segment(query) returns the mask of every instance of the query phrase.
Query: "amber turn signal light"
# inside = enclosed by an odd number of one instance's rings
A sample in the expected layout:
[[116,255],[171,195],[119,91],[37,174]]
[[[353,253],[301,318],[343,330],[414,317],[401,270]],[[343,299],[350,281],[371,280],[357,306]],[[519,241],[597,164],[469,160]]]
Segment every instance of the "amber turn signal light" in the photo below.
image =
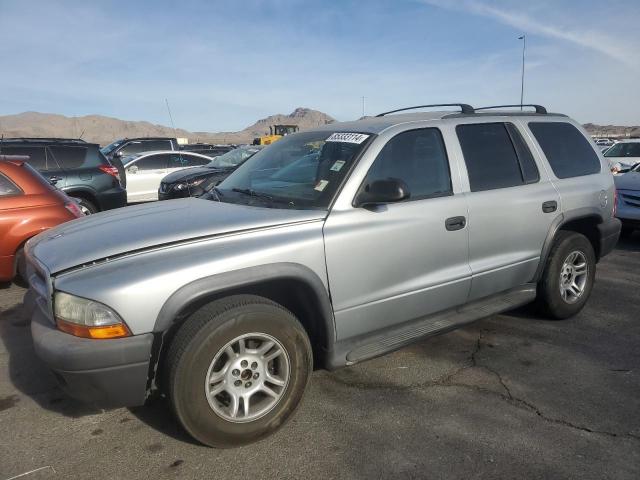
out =
[[94,339],[109,339],[126,337],[131,336],[131,333],[127,326],[123,324],[117,324],[105,326],[92,326],[80,325],[75,323],[67,322],[58,318],[56,321],[58,329],[64,332],[78,337]]

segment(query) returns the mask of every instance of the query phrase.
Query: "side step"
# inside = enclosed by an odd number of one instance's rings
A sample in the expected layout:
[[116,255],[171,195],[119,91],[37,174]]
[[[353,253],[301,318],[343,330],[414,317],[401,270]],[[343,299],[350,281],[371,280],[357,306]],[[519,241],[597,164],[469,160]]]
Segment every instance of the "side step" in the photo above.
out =
[[480,319],[524,305],[534,300],[536,296],[536,284],[528,284],[517,288],[513,289],[475,301],[457,308],[420,318],[411,322],[362,340],[357,347],[349,352],[346,357],[347,365],[369,359],[403,347],[419,339],[455,329]]

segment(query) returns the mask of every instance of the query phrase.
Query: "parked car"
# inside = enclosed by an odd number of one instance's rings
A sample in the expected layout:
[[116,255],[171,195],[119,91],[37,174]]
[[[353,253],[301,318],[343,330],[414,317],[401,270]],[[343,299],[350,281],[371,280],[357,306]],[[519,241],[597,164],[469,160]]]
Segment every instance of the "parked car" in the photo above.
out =
[[615,173],[623,173],[628,171],[637,164],[640,163],[640,139],[627,139],[620,141],[605,151],[603,156],[608,160],[611,170]]
[[616,217],[622,221],[622,235],[627,236],[633,233],[633,231],[640,228],[640,164],[636,164],[631,170],[622,175],[616,175],[614,179],[617,191],[617,202]]
[[264,438],[284,424],[300,402],[314,366],[333,369],[382,355],[429,335],[445,332],[481,318],[535,301],[546,319],[563,319],[580,312],[592,292],[597,262],[615,247],[621,224],[613,215],[615,187],[605,160],[577,122],[536,105],[536,113],[481,110],[462,104],[460,112],[387,113],[353,122],[335,123],[285,137],[252,157],[214,189],[213,200],[190,198],[139,206],[85,219],[29,241],[26,251],[32,282],[25,299],[36,353],[56,374],[64,389],[82,400],[117,405],[139,405],[156,392],[165,392],[185,430],[205,445],[230,448]]
[[162,179],[158,192],[158,200],[164,200],[194,196],[200,196],[211,186],[217,184],[228,176],[241,164],[256,153],[263,147],[259,146],[245,146],[230,151],[215,158],[209,163],[202,167],[192,168],[177,171],[168,175]]
[[126,193],[120,182],[119,171],[100,153],[98,145],[79,140],[42,138],[4,139],[0,144],[0,154],[24,156],[28,156],[27,162],[58,188],[70,196],[76,198],[81,209],[85,215],[121,207],[126,205]]
[[121,159],[127,180],[127,203],[145,202],[158,200],[158,190],[162,179],[169,174],[186,168],[206,165],[211,162],[211,158],[197,153],[176,151],[153,151],[128,156]]
[[181,150],[186,151],[190,151],[202,154],[213,158],[224,154],[238,147],[235,145],[217,145],[209,144],[197,143],[195,144],[187,144],[181,146]]
[[120,158],[144,152],[155,151],[179,150],[179,145],[177,139],[168,137],[142,137],[140,138],[129,138],[119,139],[102,148],[101,151],[109,160],[116,158]]
[[28,239],[50,228],[83,215],[76,202],[54,187],[27,163],[27,157],[0,155],[0,281],[10,281],[17,273],[26,281],[26,267],[23,246]]

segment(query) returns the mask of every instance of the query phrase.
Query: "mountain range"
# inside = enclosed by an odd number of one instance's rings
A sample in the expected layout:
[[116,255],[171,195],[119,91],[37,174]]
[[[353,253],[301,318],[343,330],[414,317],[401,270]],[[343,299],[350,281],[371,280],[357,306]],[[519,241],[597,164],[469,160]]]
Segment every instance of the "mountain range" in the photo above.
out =
[[[177,129],[144,121],[130,121],[99,115],[72,117],[55,114],[32,112],[25,112],[20,114],[0,116],[0,135],[6,137],[45,137],[82,138],[88,141],[105,145],[116,139],[123,138],[159,136],[164,137],[181,137],[188,138],[190,143],[200,142],[211,143],[250,143],[255,137],[268,133],[270,125],[281,124],[296,124],[303,130],[334,122],[334,118],[322,112],[307,108],[299,107],[289,114],[275,114],[259,120],[242,130],[235,132],[192,132],[182,129]],[[595,136],[632,137],[640,137],[640,126],[597,125],[588,122],[585,127],[590,134]]]
[[238,132],[192,132],[182,129],[177,129],[144,121],[128,121],[106,116],[94,115],[71,117],[55,114],[32,112],[25,112],[20,114],[0,116],[0,134],[6,138],[13,137],[47,137],[78,138],[105,145],[119,138],[148,137],[154,136],[165,137],[181,137],[188,138],[190,143],[200,142],[223,143],[250,143],[254,137],[269,133],[269,126],[276,124],[296,124],[302,130],[334,122],[331,116],[315,110],[299,107],[288,115],[278,114],[264,118]]

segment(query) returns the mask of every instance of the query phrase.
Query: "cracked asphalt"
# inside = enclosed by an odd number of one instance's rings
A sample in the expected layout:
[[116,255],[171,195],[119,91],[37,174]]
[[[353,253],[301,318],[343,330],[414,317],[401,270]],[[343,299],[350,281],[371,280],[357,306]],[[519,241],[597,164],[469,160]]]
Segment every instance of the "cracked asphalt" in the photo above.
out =
[[98,411],[65,397],[34,354],[28,326],[19,315],[23,289],[15,285],[0,285],[0,480],[27,473],[23,479],[88,478],[100,479],[231,478],[523,478],[640,479],[640,307],[637,299],[640,282],[640,236],[638,232],[598,265],[595,290],[584,311],[573,319],[557,322],[538,318],[525,309],[488,318],[463,329],[423,341],[389,355],[334,372],[315,371],[301,407],[291,421],[275,435],[257,444],[234,450],[215,450],[195,444],[178,426],[164,400],[142,408]]

